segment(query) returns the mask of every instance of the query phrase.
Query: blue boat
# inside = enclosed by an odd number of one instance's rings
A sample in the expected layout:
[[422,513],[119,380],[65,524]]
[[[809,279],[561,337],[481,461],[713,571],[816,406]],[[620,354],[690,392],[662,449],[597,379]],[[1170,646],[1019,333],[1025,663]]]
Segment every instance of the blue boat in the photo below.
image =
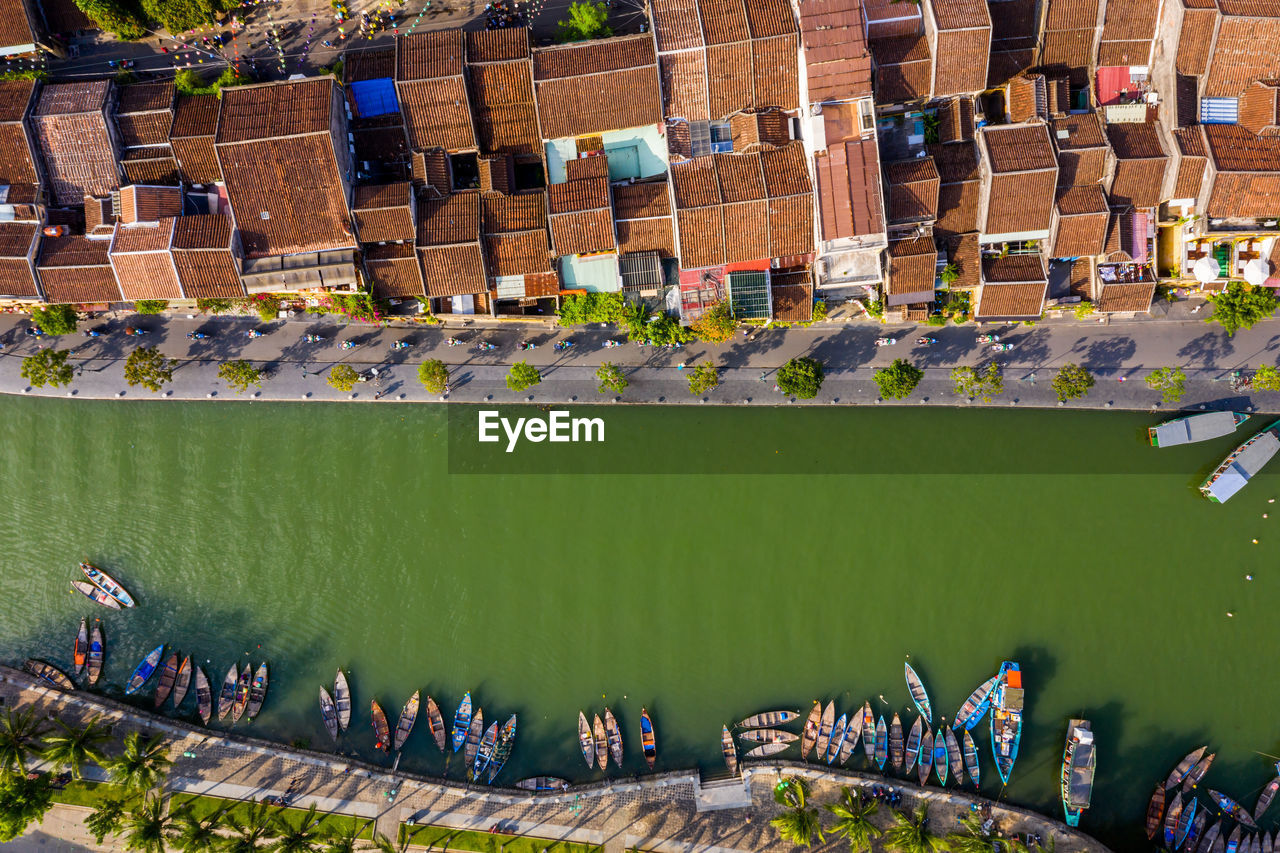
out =
[[1210,789],[1208,793],[1210,797],[1222,812],[1254,832],[1259,828],[1250,813],[1233,800],[1220,792]]
[[471,694],[467,691],[455,714],[452,736],[452,748],[455,753],[462,747],[466,740],[472,716],[472,707]]
[[1003,784],[1007,784],[1017,756],[1022,724],[1024,698],[1019,663],[1006,661],[1001,664],[996,685],[991,694],[991,728],[992,748],[998,773]]
[[966,730],[972,730],[986,713],[990,705],[990,696],[1000,676],[993,676],[976,688],[958,712],[952,724],[953,730],[958,730],[962,727]]
[[921,715],[928,723],[932,724],[932,717],[931,704],[921,679],[909,663],[904,662],[905,677],[913,703]]
[[875,763],[882,772],[888,759],[888,746],[887,727],[882,715],[878,720],[875,729],[875,740],[874,744],[875,758]]
[[1186,839],[1196,815],[1198,804],[1198,800],[1193,798],[1187,805],[1177,823],[1175,830],[1175,847],[1170,849],[1175,849],[1182,846]]
[[847,728],[847,714],[842,714],[837,720],[835,724],[830,742],[829,749],[825,759],[829,765],[833,764],[843,745],[846,736]]
[[1163,831],[1164,849],[1173,851],[1176,847],[1176,835],[1177,827],[1185,806],[1180,793],[1174,792],[1174,800],[1170,804],[1163,825]]
[[163,653],[164,646],[162,644],[149,653],[134,671],[129,680],[125,691],[126,695],[131,695],[138,691],[152,675],[158,666]]
[[948,776],[948,755],[944,732],[945,726],[940,726],[939,733],[935,735],[932,753],[932,760],[934,771],[941,786],[945,787]]

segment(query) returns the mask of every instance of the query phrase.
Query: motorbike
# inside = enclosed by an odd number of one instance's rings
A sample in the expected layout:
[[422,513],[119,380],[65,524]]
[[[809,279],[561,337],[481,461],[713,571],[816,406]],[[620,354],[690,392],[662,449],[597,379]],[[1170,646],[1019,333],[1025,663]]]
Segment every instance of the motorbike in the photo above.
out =
[[574,342],[570,340],[562,340],[564,341],[559,341],[554,344],[554,350],[561,351],[568,350],[574,346]]
[[356,345],[351,341],[343,341],[341,344],[341,350],[347,350],[354,349]]
[[529,341],[521,341],[518,348],[522,351],[531,351],[537,349],[537,344],[533,342]]
[[409,343],[404,341],[395,341],[391,347],[392,351],[404,350],[409,348]]
[[897,339],[891,337],[889,338],[878,338],[875,342],[875,347],[889,346],[897,343]]
[[476,345],[476,350],[479,352],[485,352],[492,351],[497,349],[497,345],[489,342],[481,342]]
[[991,348],[993,352],[1004,352],[1011,351],[1014,347],[1013,343],[996,343]]
[[999,342],[1000,338],[998,334],[985,334],[979,336],[978,340],[981,342],[990,343],[994,343]]
[[147,334],[147,330],[133,327],[126,327],[125,332],[126,336],[141,336]]
[[258,338],[263,336],[263,332],[256,329],[245,331],[246,337],[252,339]]
[[928,337],[922,337],[917,339],[915,343],[918,345],[926,346],[938,343],[935,337]]
[[606,340],[603,344],[603,348],[611,348],[620,347],[624,344],[620,341],[614,340]]
[[308,343],[320,343],[323,339],[320,335],[316,334],[305,334],[303,340]]
[[84,334],[86,337],[95,338],[103,336],[103,332],[101,327],[84,331]]
[[210,336],[209,334],[202,332],[191,332],[186,335],[187,339],[192,340],[207,340]]
[[29,327],[24,331],[28,336],[41,337],[45,334],[43,330],[38,327]]
[[464,342],[457,338],[451,337],[446,340],[446,346],[453,347],[464,344],[462,343]]

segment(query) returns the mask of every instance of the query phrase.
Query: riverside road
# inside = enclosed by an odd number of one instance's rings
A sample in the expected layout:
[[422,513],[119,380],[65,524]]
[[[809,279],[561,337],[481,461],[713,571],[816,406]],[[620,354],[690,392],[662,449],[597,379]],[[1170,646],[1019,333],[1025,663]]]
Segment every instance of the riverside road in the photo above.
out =
[[[251,316],[119,315],[81,323],[81,329],[102,329],[102,337],[28,335],[29,320],[21,315],[0,316],[0,391],[61,396],[150,398],[162,396],[124,384],[123,362],[138,345],[152,345],[181,362],[163,396],[178,399],[237,397],[216,375],[219,363],[242,358],[266,369],[269,375],[255,399],[437,401],[417,382],[417,364],[434,357],[450,365],[452,402],[610,402],[615,395],[598,393],[594,372],[604,361],[620,365],[630,382],[621,402],[701,402],[689,393],[686,369],[708,360],[722,369],[720,386],[705,396],[706,402],[740,404],[863,404],[881,402],[871,374],[900,357],[925,370],[925,379],[906,403],[971,404],[953,393],[950,368],[996,360],[1003,368],[1006,391],[989,405],[1057,405],[1049,384],[1056,369],[1069,361],[1090,368],[1098,382],[1086,399],[1067,404],[1150,409],[1160,398],[1141,380],[1157,367],[1183,366],[1188,378],[1183,407],[1252,405],[1263,411],[1280,410],[1280,393],[1256,393],[1250,401],[1230,389],[1231,372],[1276,363],[1280,348],[1280,322],[1272,318],[1233,336],[1189,313],[1185,318],[1104,323],[1069,320],[1049,321],[1034,325],[888,326],[865,321],[829,322],[806,328],[740,330],[733,340],[717,345],[694,343],[670,350],[627,343],[625,331],[615,328],[560,328],[551,324],[505,323],[478,318],[469,325],[430,326],[395,323],[382,326],[341,321],[331,316],[306,316],[264,323]],[[67,389],[31,389],[19,374],[21,358],[49,345],[72,350],[78,376]],[[774,387],[775,369],[795,356],[812,356],[824,363],[827,379],[815,401],[796,401],[782,396]],[[377,377],[346,394],[328,387],[323,375],[337,363]],[[521,394],[506,389],[508,365],[523,360],[540,369],[543,383]],[[978,336],[993,333],[1014,349],[997,353]],[[143,336],[126,336],[126,326],[146,330]],[[914,343],[922,335],[937,339],[928,347]],[[555,342],[572,340],[570,349],[556,350]],[[876,340],[892,337],[896,344],[877,347]],[[492,351],[478,351],[481,341],[497,345]],[[534,350],[520,350],[523,340],[537,344]],[[451,336],[464,343],[448,347]],[[609,340],[625,343],[606,349]]]

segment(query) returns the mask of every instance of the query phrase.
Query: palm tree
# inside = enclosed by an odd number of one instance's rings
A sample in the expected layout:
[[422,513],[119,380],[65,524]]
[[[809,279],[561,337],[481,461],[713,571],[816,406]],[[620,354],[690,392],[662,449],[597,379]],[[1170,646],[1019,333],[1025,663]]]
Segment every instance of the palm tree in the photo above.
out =
[[176,810],[173,816],[176,832],[174,838],[177,848],[183,853],[211,853],[222,843],[222,837],[217,833],[222,824],[226,810],[219,810],[204,818],[197,817],[188,801]]
[[126,849],[143,853],[165,853],[165,846],[172,828],[172,823],[165,813],[166,804],[162,796],[152,793],[144,796],[143,801],[127,820],[125,840]]
[[970,813],[958,820],[965,831],[949,833],[946,837],[946,841],[952,853],[992,853],[994,844],[999,848],[1006,848],[1007,842],[996,839],[989,833],[983,830],[982,820],[978,815]]
[[161,743],[162,738],[159,734],[141,744],[139,732],[131,732],[124,738],[124,749],[120,756],[106,760],[103,764],[112,781],[122,784],[128,792],[144,792],[162,785],[167,769],[172,762],[167,756],[168,748]]
[[820,841],[824,841],[818,810],[806,807],[809,794],[809,787],[803,779],[793,777],[780,781],[774,790],[775,801],[789,810],[769,821],[779,832],[781,839],[806,847],[811,846],[815,837]]
[[274,823],[278,838],[271,846],[272,853],[316,853],[320,833],[316,827],[316,806],[314,802],[307,811],[296,822],[292,822],[280,815],[276,815]]
[[7,775],[15,772],[26,775],[26,760],[39,751],[41,741],[47,730],[41,721],[37,721],[34,708],[29,708],[16,712],[9,708],[0,719],[0,771]]
[[99,801],[96,807],[85,819],[85,824],[99,845],[102,845],[106,836],[118,834],[123,827],[126,815],[126,799],[114,797],[106,797]]
[[878,812],[878,804],[873,801],[864,803],[860,794],[855,796],[847,786],[842,788],[841,798],[836,803],[826,804],[825,809],[837,817],[837,821],[832,831],[848,840],[853,853],[870,850],[874,839],[881,835],[882,831],[871,823],[870,818]]
[[273,837],[274,821],[267,802],[256,802],[250,809],[244,820],[229,815],[225,824],[233,835],[223,844],[223,853],[257,853],[263,849],[267,840]]
[[932,853],[948,849],[946,843],[928,830],[928,805],[920,802],[911,815],[893,811],[894,824],[884,834],[885,846],[896,853]]
[[73,778],[78,781],[82,779],[84,765],[89,762],[100,764],[103,760],[100,748],[110,737],[106,729],[100,722],[100,716],[95,716],[82,727],[76,727],[59,720],[55,721],[61,732],[46,736],[42,756],[60,768],[68,768]]
[[345,822],[339,823],[337,827],[330,827],[325,830],[321,853],[354,853],[367,847],[360,844],[360,835],[363,831],[372,821],[367,821],[363,826],[359,826],[353,821],[349,823]]

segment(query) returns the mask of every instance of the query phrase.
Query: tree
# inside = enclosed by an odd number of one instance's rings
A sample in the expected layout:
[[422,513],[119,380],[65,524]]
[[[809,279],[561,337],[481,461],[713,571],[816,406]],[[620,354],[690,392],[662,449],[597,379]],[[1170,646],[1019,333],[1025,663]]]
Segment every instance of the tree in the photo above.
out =
[[165,813],[165,802],[162,796],[156,793],[148,793],[129,816],[125,825],[125,839],[126,849],[143,853],[164,853],[172,823]]
[[154,393],[159,391],[163,385],[171,381],[173,370],[179,362],[164,357],[155,346],[135,348],[126,361],[124,374],[127,384],[131,386],[141,385]]
[[51,792],[45,778],[29,779],[24,775],[13,774],[0,779],[0,843],[8,842],[22,834],[32,822],[40,820],[52,804]]
[[360,849],[361,833],[374,821],[369,821],[362,826],[357,825],[353,820],[330,828],[325,832],[321,848],[321,853],[356,853]]
[[92,812],[85,818],[85,825],[99,845],[103,844],[105,838],[109,835],[117,835],[123,828],[127,811],[127,802],[125,798],[108,796],[98,801]]
[[1051,387],[1060,402],[1085,396],[1095,383],[1093,375],[1085,368],[1069,362],[1061,368],[1052,380]]
[[942,839],[930,832],[928,828],[928,803],[919,803],[912,814],[893,811],[893,824],[884,834],[884,843],[886,848],[897,853],[932,853],[939,850],[945,850],[946,846]]
[[975,813],[968,813],[958,820],[965,831],[949,833],[945,838],[948,848],[954,853],[992,853],[994,838],[990,833],[984,831],[982,827],[982,818]]
[[997,362],[989,362],[985,369],[963,366],[952,369],[951,375],[956,394],[965,397],[979,397],[985,402],[990,402],[991,398],[1002,393],[1004,389],[1001,368]]
[[568,7],[568,17],[557,24],[559,30],[558,37],[561,42],[581,41],[607,37],[612,35],[612,31],[608,24],[608,5],[604,2],[590,2],[590,0],[576,0]]
[[70,305],[60,304],[31,310],[31,323],[45,333],[51,335],[62,335],[71,334],[76,331],[78,322],[76,313]]
[[168,308],[169,304],[168,300],[139,300],[134,303],[136,313],[144,315],[154,315],[159,314]]
[[301,815],[296,821],[291,821],[279,815],[275,819],[275,827],[278,838],[271,846],[272,853],[315,853],[321,835],[315,828],[316,805],[313,803],[305,814]]
[[123,786],[126,792],[139,793],[161,786],[171,762],[167,754],[169,748],[163,744],[161,735],[156,735],[142,743],[140,733],[133,731],[124,737],[122,754],[104,761],[103,765],[112,781]]
[[1273,391],[1280,390],[1280,370],[1273,366],[1269,365],[1260,365],[1254,375],[1252,381],[1253,389],[1261,391]]
[[47,385],[58,387],[70,384],[74,377],[74,368],[67,361],[70,355],[70,350],[57,350],[50,348],[43,348],[34,354],[23,359],[20,370],[21,376],[37,388]]
[[842,790],[841,798],[835,803],[826,804],[825,809],[837,817],[837,821],[832,831],[849,842],[852,853],[871,850],[872,842],[883,833],[869,819],[878,812],[878,804],[874,801],[864,803],[860,794],[855,795],[846,785]]
[[418,373],[420,381],[428,392],[435,394],[446,392],[449,382],[450,376],[448,368],[442,360],[432,359],[424,362],[419,366]]
[[175,833],[174,840],[181,853],[212,853],[221,845],[222,837],[218,831],[222,825],[227,810],[219,810],[203,818],[197,816],[191,806],[191,801],[187,801],[173,813]]
[[350,392],[359,380],[359,374],[351,366],[344,364],[334,365],[327,377],[328,385],[341,392]]
[[637,302],[626,306],[623,312],[622,319],[628,329],[629,340],[643,345],[664,346],[686,343],[694,339],[692,331],[682,326],[666,313],[661,311],[651,314],[643,303]]
[[265,800],[254,804],[242,820],[234,816],[228,816],[226,826],[231,833],[231,837],[223,840],[222,853],[257,853],[265,846],[263,842],[272,837],[274,822]]
[[218,377],[239,393],[245,392],[250,386],[261,387],[262,381],[262,372],[246,360],[234,360],[220,365],[218,371]]
[[803,399],[813,399],[820,389],[824,378],[824,372],[821,362],[811,357],[797,357],[788,361],[777,372],[777,383],[783,394],[794,395]]
[[791,843],[810,848],[815,837],[821,842],[825,840],[823,836],[818,810],[807,806],[809,791],[807,783],[801,778],[791,777],[780,781],[774,789],[774,801],[788,810],[769,821],[778,831],[781,838]]
[[703,362],[695,367],[689,375],[689,387],[691,395],[698,396],[707,393],[719,386],[720,382],[719,370],[712,362]]
[[221,10],[221,5],[214,0],[141,0],[140,4],[143,12],[151,20],[158,21],[173,35],[197,28],[212,21],[215,11]]
[[233,308],[235,304],[234,300],[226,298],[205,298],[196,300],[196,308],[202,312],[208,312],[216,315],[227,312]]
[[939,277],[942,283],[949,285],[955,281],[960,277],[960,271],[958,266],[954,263],[947,263],[939,275]]
[[1203,320],[1208,323],[1219,323],[1230,337],[1239,329],[1248,329],[1257,322],[1272,316],[1277,305],[1275,296],[1270,288],[1256,287],[1237,281],[1231,281],[1223,292],[1208,297],[1213,306],[1213,313]]
[[880,369],[873,374],[873,378],[878,386],[883,397],[895,399],[904,399],[912,393],[923,377],[923,371],[916,367],[905,359],[898,358],[889,367]]
[[129,6],[119,0],[75,0],[75,4],[92,20],[103,29],[113,33],[121,40],[136,40],[144,38],[147,34],[145,23]]
[[44,759],[58,767],[68,769],[74,779],[78,781],[83,778],[83,768],[87,762],[99,763],[103,760],[100,748],[111,737],[100,721],[100,716],[95,716],[81,727],[68,724],[59,719],[54,722],[62,730],[49,735],[45,738]]
[[605,362],[597,370],[595,375],[599,382],[598,391],[602,394],[611,392],[621,394],[629,385],[629,381],[617,365],[610,362]]
[[10,708],[6,710],[0,720],[0,775],[26,775],[26,762],[33,755],[39,752],[42,739],[47,730],[37,718],[32,707],[17,712]]
[[1156,369],[1146,377],[1145,381],[1148,387],[1161,392],[1163,404],[1174,404],[1180,401],[1184,395],[1186,375],[1184,370],[1179,367],[1163,367]]
[[506,383],[509,389],[516,392],[521,392],[542,382],[539,370],[524,361],[513,364],[506,379]]
[[699,340],[709,343],[722,343],[732,339],[736,326],[736,322],[733,316],[731,303],[727,300],[722,300],[704,311],[689,327]]

